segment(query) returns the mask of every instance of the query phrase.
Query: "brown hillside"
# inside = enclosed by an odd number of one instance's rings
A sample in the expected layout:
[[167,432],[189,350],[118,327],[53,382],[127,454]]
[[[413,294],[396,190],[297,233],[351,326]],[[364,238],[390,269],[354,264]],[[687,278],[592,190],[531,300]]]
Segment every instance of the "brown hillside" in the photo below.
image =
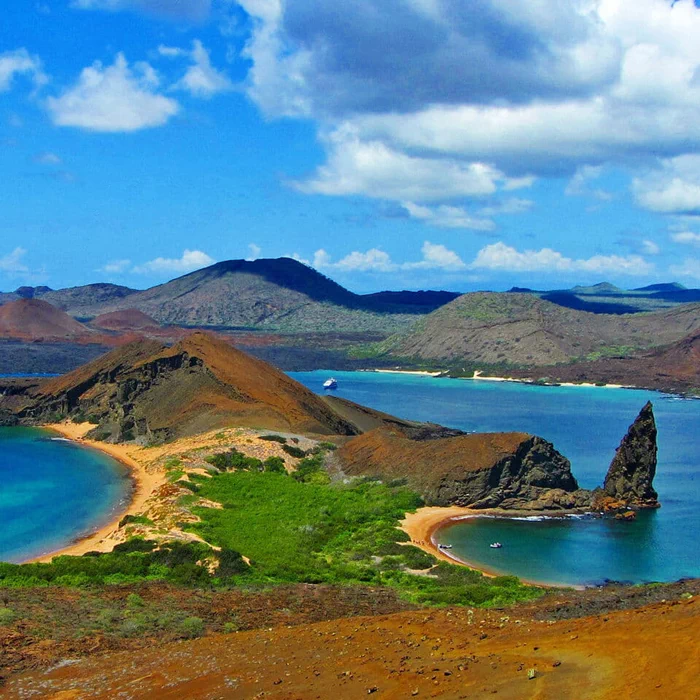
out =
[[552,445],[541,438],[523,433],[484,433],[422,439],[410,438],[405,430],[397,427],[374,429],[348,442],[336,453],[343,470],[348,475],[378,477],[384,480],[405,479],[410,487],[418,491],[429,504],[445,506],[499,507],[537,510],[563,507],[574,508],[588,501],[588,493],[578,489],[578,484],[571,473],[569,461],[556,451]]
[[75,339],[90,335],[91,331],[85,326],[47,302],[37,299],[19,299],[10,302],[0,307],[0,337],[27,340],[52,339]]
[[272,366],[248,355],[209,334],[193,333],[172,347],[166,347],[154,341],[139,341],[117,349],[66,375],[44,382],[32,390],[18,410],[16,397],[12,409],[19,419],[29,422],[44,420],[50,416],[84,414],[100,421],[94,433],[103,439],[124,440],[139,438],[164,440],[174,437],[232,425],[310,433],[354,435],[359,431],[310,391]]
[[585,358],[593,353],[626,352],[669,344],[700,328],[700,304],[686,304],[667,311],[626,315],[597,314],[563,307],[527,294],[513,293],[474,293],[464,295],[418,321],[407,334],[392,336],[383,347],[391,355],[430,359],[450,362],[462,360],[487,364],[546,365],[568,362],[576,358]]
[[160,325],[156,320],[139,310],[131,308],[103,314],[93,319],[90,323],[91,326],[101,329],[120,332],[142,330],[152,328],[156,328]]

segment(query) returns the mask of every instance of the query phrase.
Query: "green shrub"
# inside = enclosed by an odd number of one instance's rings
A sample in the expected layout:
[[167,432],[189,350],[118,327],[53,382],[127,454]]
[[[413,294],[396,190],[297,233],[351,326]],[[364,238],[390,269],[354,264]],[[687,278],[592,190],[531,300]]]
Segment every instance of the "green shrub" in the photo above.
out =
[[241,470],[263,471],[263,465],[262,461],[256,458],[246,456],[235,448],[231,448],[230,450],[214,454],[206,458],[207,462],[221,471],[234,470]]
[[185,480],[181,479],[176,482],[175,481],[176,485],[186,488],[195,493],[199,492],[200,486],[193,481]]
[[291,445],[286,444],[281,447],[286,453],[295,458],[302,458],[306,456],[306,452],[298,447]]
[[127,514],[119,522],[118,528],[121,528],[128,524],[133,524],[154,525],[153,521],[149,518],[145,516],[141,515],[137,515]]
[[136,609],[144,607],[144,602],[141,596],[134,593],[130,593],[127,597],[126,601],[127,607]]
[[286,473],[285,465],[284,461],[281,457],[275,456],[271,456],[266,459],[264,463],[264,471],[274,473]]
[[198,617],[193,616],[183,619],[179,626],[180,632],[185,638],[195,638],[201,636],[205,630],[205,626],[203,620]]
[[15,621],[16,617],[15,611],[9,608],[5,607],[0,607],[0,627],[7,626],[11,624]]
[[264,435],[259,437],[259,439],[268,441],[272,441],[277,442],[283,445],[287,443],[287,439],[282,436],[274,434],[269,435]]
[[138,537],[133,537],[126,541],[115,546],[113,550],[114,553],[147,552],[151,552],[157,546],[157,542],[153,540],[148,540]]

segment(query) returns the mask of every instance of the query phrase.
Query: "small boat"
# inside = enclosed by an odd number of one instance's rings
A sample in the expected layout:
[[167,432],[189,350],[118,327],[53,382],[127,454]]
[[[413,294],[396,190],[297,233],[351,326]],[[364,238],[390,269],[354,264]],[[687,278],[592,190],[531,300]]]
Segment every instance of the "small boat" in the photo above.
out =
[[336,379],[332,377],[324,381],[323,388],[329,390],[335,389],[338,387],[338,383]]
[[452,545],[446,544],[438,544],[438,549],[451,549],[452,547]]
[[490,548],[499,549],[497,548],[502,548],[502,544],[499,542],[495,542],[491,544],[490,543]]

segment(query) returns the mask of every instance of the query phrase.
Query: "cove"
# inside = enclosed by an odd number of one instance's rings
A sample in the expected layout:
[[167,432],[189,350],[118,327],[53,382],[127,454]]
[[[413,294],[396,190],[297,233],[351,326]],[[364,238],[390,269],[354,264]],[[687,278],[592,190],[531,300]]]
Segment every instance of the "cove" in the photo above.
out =
[[[700,530],[700,452],[700,400],[684,399],[649,391],[587,387],[544,387],[518,383],[436,379],[424,376],[362,372],[332,372],[338,383],[337,395],[411,420],[432,421],[467,431],[526,431],[546,438],[571,461],[573,472],[582,487],[593,488],[601,484],[620,440],[646,401],[653,402],[658,431],[659,457],[655,486],[663,507],[654,512],[642,513],[634,523],[622,523],[599,518],[523,521],[486,518],[471,519],[438,531],[437,541],[452,545],[451,554],[476,566],[499,573],[513,574],[528,580],[551,584],[589,585],[611,580],[639,583],[700,576],[700,545],[695,534]],[[320,394],[329,370],[291,374],[295,378]],[[491,550],[488,543],[502,541],[503,549]]]
[[62,548],[107,523],[123,510],[131,497],[132,485],[127,468],[109,456],[97,451],[58,437],[52,432],[35,428],[15,427],[0,427],[0,543],[0,561],[21,562]]

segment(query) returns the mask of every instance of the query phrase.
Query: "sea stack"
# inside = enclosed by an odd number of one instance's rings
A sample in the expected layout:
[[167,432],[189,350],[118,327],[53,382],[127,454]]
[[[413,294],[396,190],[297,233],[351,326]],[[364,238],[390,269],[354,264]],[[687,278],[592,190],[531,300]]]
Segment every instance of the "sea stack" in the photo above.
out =
[[604,501],[604,509],[616,509],[623,507],[638,509],[659,508],[658,495],[653,486],[653,480],[656,472],[657,458],[657,431],[651,402],[647,402],[631,426],[617,449],[605,479],[602,496]]

